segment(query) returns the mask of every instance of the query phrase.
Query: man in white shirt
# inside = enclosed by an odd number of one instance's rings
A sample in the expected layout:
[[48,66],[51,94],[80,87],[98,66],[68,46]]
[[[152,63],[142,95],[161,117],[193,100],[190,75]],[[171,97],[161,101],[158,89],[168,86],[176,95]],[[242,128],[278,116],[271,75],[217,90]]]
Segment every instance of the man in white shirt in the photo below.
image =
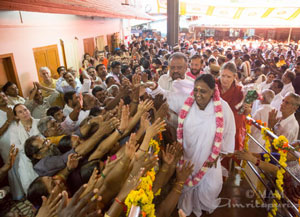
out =
[[173,91],[173,82],[176,80],[184,80],[185,78],[185,74],[187,70],[188,66],[188,60],[186,56],[182,53],[178,52],[174,53],[169,57],[168,63],[169,69],[169,70],[168,74],[163,75],[159,78],[158,83],[158,84],[162,89],[170,91]]
[[[28,100],[26,100],[25,105],[30,111],[33,118],[38,119],[42,119],[40,118],[46,117],[46,112],[51,106],[51,104],[61,95],[54,89],[49,88],[41,85],[37,82],[34,82],[34,88],[30,91],[30,95]],[[50,93],[51,94],[47,97],[43,97],[41,90],[43,90]]]
[[285,97],[285,96],[288,92],[292,92],[295,93],[295,90],[292,84],[292,83],[295,78],[295,73],[289,70],[286,70],[282,77],[282,81],[284,85],[282,90],[281,92],[281,96],[284,97]]
[[283,98],[280,93],[281,92],[283,88],[283,84],[281,80],[277,79],[276,79],[274,80],[273,80],[271,85],[269,89],[273,90],[275,94],[274,98],[271,103],[271,107],[272,105],[277,111],[281,111],[280,110],[281,103]]
[[[178,52],[172,54],[169,58],[168,63],[169,69],[169,73],[161,76],[158,81],[158,85],[161,89],[166,90],[172,92],[182,92],[189,93],[192,91],[194,83],[193,81],[185,79],[186,72],[188,67],[188,60],[186,56],[182,53]],[[170,125],[174,127],[176,129],[178,116],[170,108],[169,112],[170,116],[169,121]]]
[[23,104],[25,103],[25,99],[19,95],[19,90],[17,86],[12,82],[8,81],[2,88],[2,91],[6,94],[8,101],[8,105],[14,106],[15,105],[21,103],[19,104]]
[[[65,103],[66,103],[64,108],[63,110],[63,114],[67,117],[73,110],[74,109],[79,107],[81,108],[80,98],[78,94],[75,93],[77,92],[67,92],[64,96]],[[80,110],[78,117],[78,119],[73,121],[76,121],[75,128],[79,127],[80,123],[87,117],[88,117],[90,111],[88,110],[86,111]]]
[[284,97],[284,98],[281,105],[280,110],[282,114],[280,118],[277,118],[277,112],[276,110],[272,110],[269,114],[269,118],[268,122],[269,124],[269,128],[274,129],[274,133],[278,136],[283,135],[288,139],[289,143],[291,143],[296,140],[298,135],[299,129],[299,125],[296,119],[294,114],[300,105],[300,96],[297,94],[290,92]]
[[[261,105],[259,109],[254,113],[253,118],[253,119],[257,120],[261,120],[264,123],[268,123],[269,112],[275,108],[270,105],[275,95],[274,91],[267,89],[262,92],[262,96]],[[262,138],[261,131],[256,128],[257,127],[252,126],[251,129],[252,134],[255,139],[261,143],[259,144],[264,144],[264,140]],[[249,151],[253,153],[260,153],[264,151],[253,141],[253,140],[249,140]]]

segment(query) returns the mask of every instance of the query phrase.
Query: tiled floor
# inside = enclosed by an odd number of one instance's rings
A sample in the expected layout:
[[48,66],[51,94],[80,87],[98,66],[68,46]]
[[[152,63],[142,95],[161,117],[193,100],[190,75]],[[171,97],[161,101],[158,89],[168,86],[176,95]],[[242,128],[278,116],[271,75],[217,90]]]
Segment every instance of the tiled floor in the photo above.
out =
[[235,174],[232,174],[224,184],[222,191],[219,198],[223,198],[220,207],[215,210],[212,214],[206,214],[201,216],[206,217],[266,217],[267,215],[266,209],[255,206],[255,200],[256,198],[247,181],[243,179],[240,183],[240,187],[235,184]]

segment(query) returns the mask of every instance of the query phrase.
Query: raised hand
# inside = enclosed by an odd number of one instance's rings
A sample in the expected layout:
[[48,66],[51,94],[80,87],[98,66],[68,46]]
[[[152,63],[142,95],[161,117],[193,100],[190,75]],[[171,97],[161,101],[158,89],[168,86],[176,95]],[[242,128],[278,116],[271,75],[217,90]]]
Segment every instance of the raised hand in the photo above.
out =
[[138,173],[136,172],[142,168],[146,169],[143,171],[146,172],[152,168],[156,165],[157,165],[158,161],[158,157],[155,155],[151,156],[150,157],[148,153],[143,153],[143,155],[138,158],[137,159],[137,155],[134,160],[133,167],[130,174],[132,175]]
[[165,103],[161,105],[159,109],[155,112],[155,119],[159,118],[164,119],[162,118],[168,117],[169,107],[167,103]]
[[77,168],[79,161],[82,157],[77,154],[72,153],[74,154],[70,154],[68,155],[67,168],[68,170],[72,170]]
[[182,144],[176,141],[171,144],[174,146],[175,150],[175,161],[173,162],[177,163],[183,154],[183,149]]
[[6,162],[4,166],[7,171],[11,169],[14,163],[19,150],[17,147],[16,149],[14,144],[12,144],[10,148],[9,154],[9,158],[7,162]]
[[207,163],[207,167],[210,168],[214,166],[216,169],[217,165],[217,162],[220,156],[220,154],[213,162],[209,162]]
[[128,105],[123,105],[122,108],[121,118],[121,122],[119,128],[120,131],[125,131],[128,126],[129,122],[129,118],[130,114],[129,107]]
[[87,186],[84,191],[80,197],[81,198],[83,197],[94,189],[96,184],[98,181],[100,177],[99,176],[97,168],[95,167],[92,174],[89,179],[88,184],[87,182]]
[[132,77],[132,83],[133,87],[139,87],[141,84],[141,76],[138,74],[134,74]]
[[168,144],[165,151],[163,149],[162,152],[162,156],[163,162],[169,165],[173,163],[175,158],[175,154],[176,150],[174,146],[172,145],[170,145]]
[[58,208],[57,215],[59,217],[84,217],[88,214],[93,213],[95,217],[96,216],[100,216],[101,212],[101,210],[96,210],[95,212],[96,203],[101,200],[101,196],[99,194],[99,190],[95,189],[80,199],[80,195],[82,194],[85,189],[87,185],[85,184],[76,192],[68,204],[67,202],[68,198],[68,194],[65,190],[62,194],[62,199]]
[[141,116],[140,123],[140,129],[143,129],[145,131],[150,125],[150,121],[149,114],[150,113],[146,112]]
[[124,107],[124,103],[123,99],[120,99],[119,105],[118,106],[117,117],[120,121],[121,120],[122,110],[123,105]]
[[136,189],[140,183],[140,179],[144,173],[145,171],[145,169],[144,168],[140,168],[140,170],[138,170],[136,174],[131,173],[128,178],[126,182],[124,184],[117,197],[119,200],[123,201],[131,191]]
[[129,141],[126,143],[125,148],[125,154],[129,159],[133,159],[134,156],[136,151],[137,150],[139,145],[137,143],[136,138],[136,134],[134,133],[133,132],[130,136]]
[[120,121],[116,118],[114,117],[109,120],[104,122],[100,125],[99,126],[99,130],[100,130],[105,134],[111,133],[110,132],[118,127],[119,127],[120,123]]
[[149,127],[148,128],[146,131],[146,133],[145,137],[147,137],[151,138],[158,134],[160,132],[161,132],[165,131],[165,127],[166,125],[165,121],[160,119],[159,117],[153,124]]
[[138,106],[138,112],[145,113],[143,112],[148,112],[153,106],[153,101],[148,99],[146,100],[141,102]]
[[62,195],[60,192],[60,187],[57,186],[59,185],[56,185],[48,198],[44,196],[42,196],[43,203],[38,212],[36,216],[37,217],[53,217],[57,216],[57,209],[59,205]]
[[14,119],[14,115],[13,110],[9,107],[7,107],[6,110],[7,117],[7,121],[12,122]]
[[185,161],[183,165],[181,167],[179,166],[176,167],[176,178],[177,182],[185,182],[186,180],[193,171],[194,165],[189,161],[190,162]]
[[279,120],[277,117],[277,115],[278,111],[275,109],[274,109],[269,112],[268,125],[268,126],[271,130],[276,124]]

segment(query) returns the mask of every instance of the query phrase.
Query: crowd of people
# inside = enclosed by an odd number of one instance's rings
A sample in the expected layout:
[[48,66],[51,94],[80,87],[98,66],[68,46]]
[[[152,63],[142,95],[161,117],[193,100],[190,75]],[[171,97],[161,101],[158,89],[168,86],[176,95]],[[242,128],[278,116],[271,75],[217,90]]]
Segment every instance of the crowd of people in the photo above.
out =
[[[144,216],[185,216],[200,216],[204,213],[212,213],[220,204],[219,196],[224,181],[232,169],[232,165],[239,165],[240,160],[248,160],[276,177],[277,165],[260,161],[263,155],[258,154],[264,151],[253,142],[249,142],[249,151],[244,151],[244,141],[246,133],[245,124],[246,116],[251,114],[254,119],[264,121],[276,135],[284,135],[299,152],[299,117],[300,95],[300,51],[297,45],[287,45],[273,41],[253,41],[249,40],[219,41],[210,40],[183,41],[171,48],[163,39],[147,38],[132,38],[132,42],[127,45],[122,44],[110,52],[107,46],[103,51],[96,50],[94,54],[84,54],[81,67],[79,71],[61,66],[57,68],[58,80],[52,78],[49,68],[41,67],[39,71],[40,82],[35,81],[27,98],[20,97],[17,85],[9,81],[3,86],[0,95],[0,147],[1,157],[4,163],[0,170],[0,182],[8,178],[9,189],[3,188],[3,196],[0,200],[1,208],[1,216],[36,216],[40,217],[65,216],[107,216],[111,217],[124,216],[134,212],[134,208],[128,210],[128,199],[132,191],[139,188],[141,177],[148,177],[155,171],[149,190],[154,194],[153,207],[142,206],[142,200],[138,203]],[[300,173],[298,159],[291,155],[288,160],[288,165],[299,179]],[[292,182],[292,188],[297,189],[288,191],[290,199],[297,204],[299,197],[299,185]],[[245,97],[250,89],[258,92],[262,97],[250,103],[245,102]],[[17,208],[16,201],[29,201],[30,210],[26,213]],[[257,140],[264,144],[260,132],[253,128],[252,133]],[[157,142],[158,146],[150,145]]]

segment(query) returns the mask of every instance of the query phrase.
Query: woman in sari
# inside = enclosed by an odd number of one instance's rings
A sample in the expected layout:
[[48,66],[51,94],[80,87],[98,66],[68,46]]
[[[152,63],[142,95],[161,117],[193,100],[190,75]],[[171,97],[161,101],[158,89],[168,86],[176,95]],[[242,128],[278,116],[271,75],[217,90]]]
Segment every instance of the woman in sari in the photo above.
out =
[[[26,156],[24,150],[24,144],[27,138],[34,135],[38,135],[42,136],[39,131],[37,126],[40,119],[33,119],[29,111],[24,104],[18,104],[14,106],[13,110],[16,120],[17,120],[10,129],[10,143],[15,145],[15,147],[19,149],[19,153],[17,157],[16,161],[13,167],[14,173],[15,171],[16,176],[15,178],[19,180],[21,184],[23,189],[23,193],[27,194],[27,190],[32,181],[38,176],[34,170],[31,162]],[[22,197],[22,194],[18,195]],[[20,199],[22,198],[17,198]]]
[[184,91],[170,92],[165,91],[158,87],[153,87],[153,94],[162,93],[165,97],[170,107],[178,116],[177,140],[183,144],[183,158],[180,164],[183,164],[185,160],[191,161],[194,165],[194,170],[191,176],[187,179],[185,183],[177,183],[184,185],[183,191],[177,193],[181,193],[178,205],[188,216],[194,213],[197,217],[201,216],[203,211],[211,213],[217,208],[220,203],[218,196],[221,191],[223,182],[222,177],[222,172],[220,160],[220,156],[223,154],[233,153],[234,149],[234,143],[235,127],[233,114],[228,104],[220,98],[219,92],[213,76],[209,74],[203,74],[196,78],[193,91],[189,94],[184,93]]
[[[216,82],[219,89],[221,98],[226,101],[229,105],[234,115],[235,123],[236,127],[235,140],[235,150],[243,150],[243,143],[246,132],[245,127],[245,115],[250,113],[249,111],[250,105],[245,105],[245,109],[243,113],[239,113],[239,105],[243,102],[243,97],[242,86],[238,85],[235,80],[237,73],[237,69],[234,63],[228,62],[222,66],[220,74],[220,78]],[[229,158],[225,158],[222,162],[222,165],[227,169],[229,169]]]

